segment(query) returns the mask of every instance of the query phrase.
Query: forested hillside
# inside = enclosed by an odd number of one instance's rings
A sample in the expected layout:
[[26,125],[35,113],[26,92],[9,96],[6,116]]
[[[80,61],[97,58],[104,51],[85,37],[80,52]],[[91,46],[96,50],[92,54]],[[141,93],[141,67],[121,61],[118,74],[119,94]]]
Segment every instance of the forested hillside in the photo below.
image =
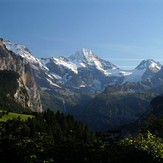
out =
[[[123,138],[115,132],[103,134],[99,133],[93,134],[88,128],[78,121],[77,121],[70,115],[66,116],[58,112],[55,115],[52,111],[48,110],[43,113],[35,114],[35,118],[30,118],[25,122],[20,120],[20,118],[14,120],[10,120],[5,123],[0,123],[0,128],[1,132],[0,137],[0,147],[1,163],[8,163],[12,158],[12,162],[22,163],[47,162],[47,163],[54,162],[72,163],[73,162],[84,162],[88,163],[92,162],[97,163],[118,163],[125,162],[132,163],[130,162],[136,163],[140,162],[141,163],[145,162],[152,163],[158,163],[163,161],[163,143],[162,130],[160,130],[163,126],[163,116],[158,119],[156,117],[148,123],[143,124],[141,131],[141,133],[134,137]],[[155,128],[155,123],[159,124],[159,129]]]

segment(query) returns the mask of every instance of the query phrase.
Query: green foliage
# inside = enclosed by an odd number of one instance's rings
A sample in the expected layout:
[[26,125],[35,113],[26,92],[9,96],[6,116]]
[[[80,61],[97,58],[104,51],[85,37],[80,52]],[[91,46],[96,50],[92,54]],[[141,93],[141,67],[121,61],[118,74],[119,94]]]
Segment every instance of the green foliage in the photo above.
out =
[[[30,115],[22,114],[15,113],[4,111],[2,112],[5,112],[5,114],[0,117],[0,122],[5,122],[11,119],[18,119],[16,118],[20,117],[20,119],[24,121],[28,119],[28,118],[32,118],[34,116]],[[2,111],[2,110],[0,110],[0,114]]]
[[[162,161],[163,153],[163,141],[162,137],[158,137],[154,134],[150,132],[145,131],[136,137],[131,137],[123,139],[122,137],[119,137],[119,132],[108,134],[97,133],[95,138],[94,134],[88,129],[88,128],[78,121],[77,121],[70,115],[65,116],[63,113],[58,112],[54,114],[53,112],[48,109],[46,112],[40,113],[35,113],[35,116],[33,118],[29,118],[25,121],[22,121],[20,118],[9,120],[6,122],[0,123],[0,148],[1,162],[9,162],[11,157],[13,162],[22,162],[26,163],[41,162],[59,162],[67,163],[78,162],[87,163],[91,162],[96,163],[119,163],[123,162],[128,163],[146,162],[151,163],[158,163]],[[118,134],[118,140],[111,137]],[[150,127],[147,124],[146,128]]]
[[140,135],[136,138],[128,138],[124,139],[121,143],[126,146],[130,146],[131,145],[135,148],[141,151],[145,151],[145,152],[149,153],[149,155],[153,156],[156,160],[161,161],[163,158],[163,141],[162,139],[157,137],[149,132],[143,135],[141,134],[138,134]]
[[163,138],[163,116],[159,116],[159,117],[152,114],[143,122],[143,123],[141,127],[141,133],[147,133],[149,131],[153,134],[157,136],[158,137]]
[[71,115],[65,116],[61,113],[57,112],[56,114],[49,110],[46,112],[38,114],[33,118],[30,118],[26,121],[21,121],[20,118],[7,121],[6,123],[1,123],[0,126],[1,131],[0,138],[0,144],[1,150],[0,150],[2,158],[1,157],[2,162],[8,162],[11,157],[12,157],[13,162],[70,162],[82,160],[88,160],[87,154],[91,151],[90,148],[94,141],[94,137],[92,133],[88,128],[78,121],[76,121]]
[[[130,155],[131,158],[134,151],[137,153],[136,156],[137,158],[134,158],[134,160],[137,160],[138,157],[143,162],[162,162],[163,160],[163,118],[162,116],[158,116],[160,117],[151,114],[148,117],[142,124],[140,131],[141,131],[138,135],[137,137],[131,137],[123,139],[118,145],[120,148],[124,148],[125,151],[129,151],[127,153],[123,153],[123,155]],[[122,154],[122,149],[120,153]],[[142,156],[143,154],[143,158]]]

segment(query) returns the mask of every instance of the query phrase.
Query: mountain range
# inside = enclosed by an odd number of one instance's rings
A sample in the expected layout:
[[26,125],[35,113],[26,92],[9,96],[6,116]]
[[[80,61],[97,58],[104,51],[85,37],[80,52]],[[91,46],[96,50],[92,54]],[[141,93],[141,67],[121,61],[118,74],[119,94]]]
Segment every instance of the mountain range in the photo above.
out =
[[63,57],[54,58],[56,57],[48,58],[43,58],[39,59],[33,56],[29,50],[25,46],[16,44],[9,41],[4,40],[4,45],[5,43],[7,49],[11,51],[25,59],[28,64],[29,62],[34,71],[38,71],[35,78],[44,78],[45,82],[39,85],[41,89],[48,89],[51,87],[58,89],[72,89],[76,91],[80,89],[92,91],[101,91],[105,89],[107,85],[118,84],[122,84],[126,82],[137,82],[145,80],[151,77],[161,69],[162,65],[158,62],[151,59],[147,60],[143,60],[135,69],[131,70],[124,70],[120,69],[115,65],[108,61],[106,61],[98,57],[94,52],[84,49],[84,48],[80,51],[78,51],[74,54],[67,58]]
[[7,40],[1,39],[0,44],[1,49],[0,54],[1,70],[13,70],[19,73],[21,77],[20,78],[28,93],[28,107],[32,106],[32,111],[41,111],[51,107],[54,111],[59,110],[66,113],[71,113],[95,130],[106,130],[109,128],[116,128],[134,121],[147,111],[151,99],[157,95],[162,93],[163,87],[163,69],[161,64],[152,59],[144,60],[133,70],[123,70],[110,62],[100,58],[93,51],[89,50],[83,49],[68,57],[36,58],[32,54],[25,46],[13,43]]

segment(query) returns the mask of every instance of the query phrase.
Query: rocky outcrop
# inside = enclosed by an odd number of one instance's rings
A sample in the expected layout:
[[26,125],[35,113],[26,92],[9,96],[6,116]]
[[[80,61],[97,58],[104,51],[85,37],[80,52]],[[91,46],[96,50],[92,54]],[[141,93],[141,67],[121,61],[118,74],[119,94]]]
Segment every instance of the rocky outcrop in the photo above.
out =
[[[21,57],[10,51],[8,51],[4,44],[2,39],[0,39],[0,70],[11,70],[17,72],[20,76],[19,80],[18,78],[19,87],[14,96],[16,101],[22,104],[22,105],[26,105],[28,107],[33,111],[41,112],[42,111],[42,107],[40,97],[39,91],[36,84],[34,77],[33,77],[31,68],[29,64]],[[26,93],[26,97],[23,98],[22,95],[22,90],[23,88]]]

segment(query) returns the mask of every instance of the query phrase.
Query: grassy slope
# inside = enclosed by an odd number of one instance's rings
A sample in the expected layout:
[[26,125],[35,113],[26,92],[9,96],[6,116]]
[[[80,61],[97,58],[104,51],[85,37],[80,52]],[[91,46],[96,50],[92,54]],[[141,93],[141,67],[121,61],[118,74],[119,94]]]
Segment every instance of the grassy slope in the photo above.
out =
[[[28,118],[32,118],[34,116],[31,115],[21,114],[9,112],[7,116],[6,114],[1,117],[3,118],[0,118],[0,122],[5,122],[10,119],[14,119],[15,118],[20,117],[20,119],[24,121],[28,119]],[[1,110],[0,109],[0,111],[1,111]]]

